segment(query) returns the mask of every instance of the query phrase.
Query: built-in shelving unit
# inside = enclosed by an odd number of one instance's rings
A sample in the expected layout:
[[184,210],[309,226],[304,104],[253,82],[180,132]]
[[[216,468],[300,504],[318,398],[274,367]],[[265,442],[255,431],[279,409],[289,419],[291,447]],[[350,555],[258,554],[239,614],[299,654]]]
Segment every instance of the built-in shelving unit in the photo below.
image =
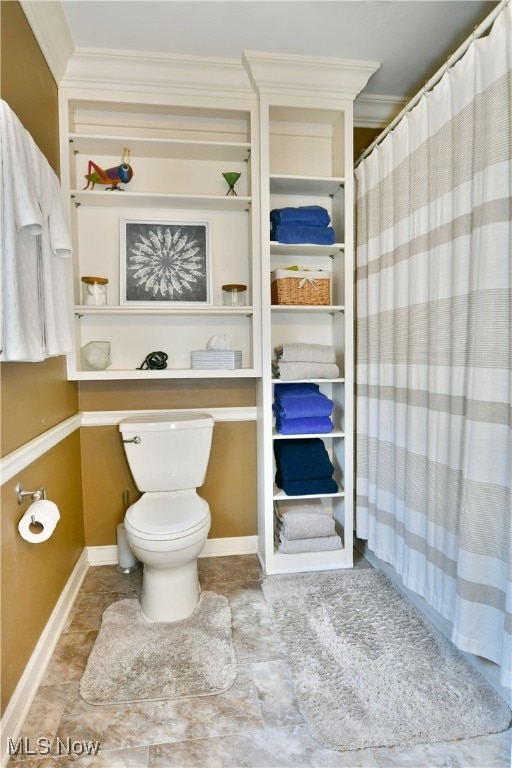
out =
[[[253,104],[244,108],[223,103],[208,109],[188,98],[186,106],[173,99],[160,99],[151,104],[146,97],[124,101],[99,94],[97,99],[64,98],[61,109],[63,178],[67,181],[75,255],[75,351],[68,359],[68,378],[90,380],[141,378],[253,377],[260,375],[260,346],[259,227],[252,224],[259,206],[252,203],[259,190],[258,147],[252,147],[258,118]],[[207,298],[200,301],[155,300],[149,292],[147,300],[131,301],[122,295],[126,272],[122,231],[123,221],[178,225],[207,224]],[[229,336],[231,349],[242,349],[242,369],[206,370],[191,368],[191,351],[205,348],[209,338],[215,335]],[[101,184],[85,186],[90,160],[105,171],[127,161],[134,171],[131,181],[109,191]],[[90,341],[110,341],[112,363],[103,371],[82,369],[80,349]],[[82,305],[79,285],[84,274],[108,278],[107,305]],[[222,284],[242,283],[248,286],[247,307],[223,306]],[[156,349],[168,354],[168,367],[161,372],[138,369],[147,355]],[[236,195],[227,195],[228,186],[222,174],[229,170],[242,174],[235,187]]]
[[[379,64],[246,51],[240,61],[164,56],[144,58],[87,51],[87,55],[76,54],[59,90],[61,138],[60,175],[73,238],[75,350],[68,358],[68,378],[88,381],[255,378],[257,391],[258,493],[258,554],[268,574],[352,566],[353,486],[353,233],[352,106],[355,99]],[[334,345],[340,376],[316,381],[321,391],[334,401],[333,431],[318,436],[324,443],[334,467],[338,492],[304,497],[318,498],[335,521],[344,546],[339,550],[288,555],[278,551],[274,541],[274,505],[286,497],[275,483],[274,445],[286,437],[276,431],[271,411],[276,383],[272,363],[274,346],[294,342],[319,343]],[[197,301],[134,300],[126,295],[126,223],[207,225],[207,297]],[[321,205],[329,211],[336,234],[334,245],[285,244],[270,240],[269,213],[275,207]],[[271,271],[293,266],[331,272],[331,304],[319,306],[271,305]],[[231,350],[242,350],[242,368],[233,370],[191,369],[191,351],[204,349],[209,338],[216,335],[229,335]],[[129,183],[109,192],[100,183],[85,189],[90,160],[105,171],[128,161],[135,173]],[[110,341],[112,362],[106,370],[83,370],[80,349],[92,341]],[[107,305],[89,305],[81,296],[81,277],[96,276],[108,279]],[[224,307],[222,286],[227,283],[247,284],[246,306]],[[165,370],[140,370],[146,356],[157,349],[169,355]],[[240,172],[235,196],[229,194],[223,172]]]
[[[259,400],[262,411],[259,440],[261,476],[260,483],[259,555],[267,574],[352,567],[353,560],[353,277],[352,98],[341,98],[322,81],[323,71],[315,71],[314,60],[307,75],[300,62],[294,71],[294,61],[283,67],[283,78],[272,80],[270,65],[262,53],[247,57],[260,96],[262,289],[263,366]],[[311,379],[334,404],[332,417],[334,428],[330,433],[288,435],[277,432],[272,410],[275,385],[285,382],[272,374],[275,347],[298,342],[334,346],[340,376],[328,379]],[[289,496],[275,484],[276,469],[274,446],[278,441],[305,438],[321,438],[333,465],[338,489],[335,493]],[[275,525],[275,504],[284,501],[290,504],[299,499],[320,499],[324,508],[333,518],[343,544],[342,549],[288,554],[279,551]],[[332,245],[286,244],[270,240],[270,213],[273,209],[319,205],[329,212],[336,242]],[[331,278],[331,300],[329,305],[273,305],[270,297],[271,271],[291,268],[330,272]],[[308,78],[308,87],[301,90],[295,78]],[[319,78],[315,88],[310,85],[315,77]]]

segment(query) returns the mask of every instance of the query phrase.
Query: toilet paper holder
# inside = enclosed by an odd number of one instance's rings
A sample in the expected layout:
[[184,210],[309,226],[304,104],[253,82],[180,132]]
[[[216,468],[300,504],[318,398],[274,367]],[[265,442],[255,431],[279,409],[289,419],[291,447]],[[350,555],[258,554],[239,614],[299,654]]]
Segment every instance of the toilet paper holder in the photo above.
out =
[[31,497],[32,501],[38,501],[42,499],[46,499],[46,489],[42,487],[34,491],[23,491],[21,483],[18,483],[16,487],[17,500],[19,505],[22,505],[27,497]]

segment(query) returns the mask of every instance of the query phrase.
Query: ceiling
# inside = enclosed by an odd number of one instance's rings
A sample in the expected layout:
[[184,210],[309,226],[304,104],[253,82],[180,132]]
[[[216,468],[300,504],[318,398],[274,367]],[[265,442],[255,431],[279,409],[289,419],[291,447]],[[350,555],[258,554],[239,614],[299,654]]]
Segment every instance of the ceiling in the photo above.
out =
[[371,97],[384,96],[404,100],[414,95],[498,3],[482,0],[355,0],[62,0],[62,5],[75,46],[79,48],[114,49],[160,53],[241,59],[243,51],[253,51],[376,61],[382,62],[380,68],[370,79],[362,94]]

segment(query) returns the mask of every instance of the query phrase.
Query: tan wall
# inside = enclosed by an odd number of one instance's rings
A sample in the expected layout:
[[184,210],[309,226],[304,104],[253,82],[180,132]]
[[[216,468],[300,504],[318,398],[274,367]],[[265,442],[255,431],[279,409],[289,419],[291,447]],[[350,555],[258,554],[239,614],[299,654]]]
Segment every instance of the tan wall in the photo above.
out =
[[373,129],[375,128],[355,127],[354,130],[354,160],[356,160],[363,151],[367,149],[378,135],[382,132],[383,128]]
[[7,102],[30,133],[54,170],[58,173],[59,169],[58,98],[58,89],[19,3],[14,0],[1,0],[1,57],[0,96]]
[[[3,713],[56,603],[83,549],[83,519],[81,499],[80,460],[80,442],[78,430],[2,486],[1,493],[1,659],[2,709]],[[59,506],[61,518],[51,538],[39,544],[28,543],[19,536],[17,523],[28,506],[27,500],[21,508],[17,503],[15,488],[19,481],[26,490],[35,490],[44,484],[49,498]]]
[[[1,681],[2,685],[1,704],[3,713],[46,624],[84,546],[79,437],[78,431],[3,485],[1,492]],[[0,6],[1,20],[1,94],[30,132],[54,168],[58,169],[58,131],[57,88],[18,2],[2,2]],[[65,358],[55,358],[39,363],[2,363],[1,368],[1,449],[4,456],[78,411],[77,385],[66,381]],[[22,508],[17,503],[14,487],[19,481],[28,491],[45,486],[49,497],[58,504],[62,518],[50,540],[37,545],[27,543],[18,535],[17,524],[28,502]]]
[[[211,538],[255,535],[257,530],[256,469],[256,437],[255,424],[251,422],[216,422],[206,482],[200,492],[210,505],[212,516]],[[235,407],[249,407],[255,404],[255,386],[252,380],[185,380],[154,382],[81,382],[80,387],[80,411],[175,409]],[[130,490],[130,504],[139,496],[131,477],[117,427],[82,427],[82,462],[86,545],[93,546],[114,544],[116,540],[116,525],[123,520],[123,490]]]

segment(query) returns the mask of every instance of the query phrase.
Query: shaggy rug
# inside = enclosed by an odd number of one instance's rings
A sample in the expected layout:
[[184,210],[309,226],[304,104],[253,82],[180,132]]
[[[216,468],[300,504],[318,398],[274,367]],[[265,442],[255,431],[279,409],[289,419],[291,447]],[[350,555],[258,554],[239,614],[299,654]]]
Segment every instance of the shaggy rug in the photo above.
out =
[[187,619],[172,623],[148,623],[141,617],[140,604],[136,599],[125,599],[112,604],[104,611],[101,627],[80,682],[80,694],[88,703],[100,705],[212,695],[222,693],[232,685],[236,676],[236,658],[232,641],[231,612],[226,597],[210,592],[202,592],[195,612]]
[[385,575],[371,569],[267,577],[262,588],[291,671],[292,680],[302,713],[313,736],[325,746],[342,751],[384,746],[401,746],[465,738],[498,732],[507,728],[512,714],[506,704],[455,648],[408,603]]

